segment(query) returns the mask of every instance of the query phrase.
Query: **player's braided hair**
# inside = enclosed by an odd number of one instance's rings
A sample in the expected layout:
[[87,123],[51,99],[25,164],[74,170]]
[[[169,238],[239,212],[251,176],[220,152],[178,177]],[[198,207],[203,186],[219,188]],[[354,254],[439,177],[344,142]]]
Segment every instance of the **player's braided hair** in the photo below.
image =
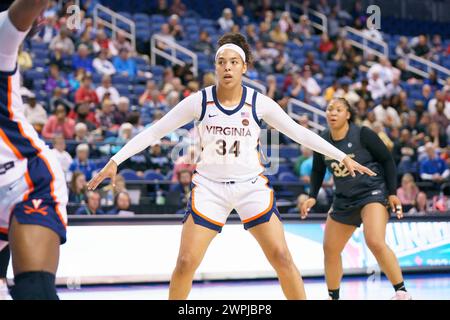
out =
[[253,58],[251,50],[249,45],[246,39],[246,37],[239,33],[226,33],[219,39],[217,43],[219,48],[220,47],[225,44],[230,43],[234,44],[240,47],[244,52],[246,57],[246,61],[244,61],[248,64],[250,64],[253,62]]
[[349,117],[348,122],[353,122],[355,119],[356,115],[356,111],[345,98],[341,97],[337,97],[339,98],[334,98],[333,101],[337,101],[343,104],[347,109],[350,114],[350,119]]

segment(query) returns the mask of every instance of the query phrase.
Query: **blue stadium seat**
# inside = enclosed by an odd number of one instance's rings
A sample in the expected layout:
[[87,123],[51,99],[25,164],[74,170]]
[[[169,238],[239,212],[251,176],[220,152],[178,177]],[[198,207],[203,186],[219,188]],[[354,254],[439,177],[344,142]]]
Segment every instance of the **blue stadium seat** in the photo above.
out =
[[300,155],[300,151],[298,147],[281,147],[279,151],[279,156],[282,158],[288,158],[286,159],[294,158],[298,157]]
[[278,177],[280,182],[299,182],[299,178],[294,174],[291,172],[282,172],[284,173],[280,173]]
[[124,179],[129,181],[132,180],[142,180],[136,173],[134,170],[130,169],[122,169],[119,174],[123,176]]
[[144,180],[162,181],[166,180],[165,179],[164,175],[161,174],[152,170],[146,170],[144,173]]

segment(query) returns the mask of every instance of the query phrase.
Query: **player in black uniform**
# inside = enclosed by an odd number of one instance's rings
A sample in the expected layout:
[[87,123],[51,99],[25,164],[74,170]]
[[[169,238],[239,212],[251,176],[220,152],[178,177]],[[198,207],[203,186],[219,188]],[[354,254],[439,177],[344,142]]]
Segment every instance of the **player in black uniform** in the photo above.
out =
[[359,127],[352,122],[353,112],[347,101],[341,97],[331,101],[327,108],[326,113],[329,128],[320,135],[326,140],[342,151],[350,155],[355,160],[375,172],[377,176],[361,175],[351,176],[350,172],[337,162],[318,153],[314,153],[309,199],[302,205],[301,212],[302,219],[306,218],[308,212],[316,203],[316,198],[324,177],[327,166],[333,174],[335,183],[335,191],[334,200],[327,219],[324,238],[325,275],[330,299],[339,299],[339,287],[343,273],[341,257],[341,253],[354,231],[363,223],[365,240],[381,268],[393,285],[396,293],[393,299],[401,300],[412,299],[405,288],[401,270],[395,255],[385,242],[386,225],[389,219],[388,205],[396,214],[400,220],[403,216],[401,203],[396,194],[396,170],[394,161],[390,153],[377,134],[367,127]]

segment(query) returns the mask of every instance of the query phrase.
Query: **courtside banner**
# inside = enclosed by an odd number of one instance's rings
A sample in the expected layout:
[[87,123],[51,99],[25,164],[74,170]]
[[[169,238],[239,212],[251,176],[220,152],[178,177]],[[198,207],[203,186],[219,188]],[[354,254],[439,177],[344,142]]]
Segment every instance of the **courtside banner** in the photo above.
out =
[[[176,262],[181,232],[182,224],[136,225],[125,225],[114,225],[68,226],[67,244],[61,246],[61,254],[56,283],[60,285],[71,285],[113,283],[153,282],[168,282]],[[255,240],[240,224],[227,224],[221,233],[213,241],[193,280],[221,280],[275,278],[275,273]],[[386,238],[389,245],[397,255],[402,269],[424,271],[435,268],[450,268],[450,222],[394,222],[388,224]],[[324,276],[322,244],[325,224],[316,222],[300,223],[285,222],[285,229],[287,242],[295,262],[303,276]],[[379,271],[375,259],[365,244],[363,231],[360,227],[355,232],[342,253],[344,272],[348,274],[373,274]],[[12,278],[11,265],[7,277]]]

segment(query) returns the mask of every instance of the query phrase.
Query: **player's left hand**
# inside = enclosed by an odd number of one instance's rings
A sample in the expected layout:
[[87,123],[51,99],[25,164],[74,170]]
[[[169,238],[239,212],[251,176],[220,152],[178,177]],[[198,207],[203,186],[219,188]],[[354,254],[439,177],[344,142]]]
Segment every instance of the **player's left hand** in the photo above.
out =
[[390,195],[388,198],[389,204],[393,212],[396,213],[398,219],[402,219],[403,217],[403,211],[401,202],[399,198],[395,195]]
[[368,168],[360,164],[348,156],[346,156],[342,161],[342,162],[346,168],[347,168],[353,178],[354,177],[356,176],[355,171],[357,171],[362,174],[366,174],[370,176],[376,176],[377,174]]

